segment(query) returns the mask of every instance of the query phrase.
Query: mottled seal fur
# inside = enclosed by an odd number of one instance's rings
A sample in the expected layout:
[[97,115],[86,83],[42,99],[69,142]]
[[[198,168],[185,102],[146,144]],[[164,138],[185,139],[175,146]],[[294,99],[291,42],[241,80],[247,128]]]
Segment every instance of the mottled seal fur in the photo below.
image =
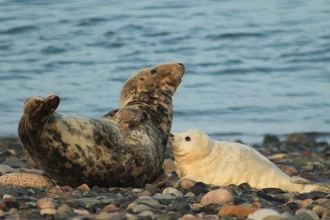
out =
[[329,185],[321,183],[312,184],[306,179],[299,177],[290,177],[273,163],[253,148],[246,145],[234,142],[218,141],[212,140],[208,135],[201,131],[196,129],[191,129],[180,133],[171,133],[169,141],[174,155],[178,174],[181,179],[189,179],[198,182],[203,182],[215,186],[226,186],[232,184],[238,185],[243,183],[247,183],[252,187],[257,189],[268,188],[279,188],[286,191],[293,192],[308,192],[316,190],[319,191],[330,192]]
[[53,179],[67,185],[75,186],[85,183],[91,186],[95,185],[102,186],[127,186],[138,187],[155,180],[162,172],[162,165],[172,123],[173,108],[172,103],[172,97],[180,84],[185,71],[184,65],[180,63],[169,63],[143,69],[131,76],[125,83],[121,92],[119,109],[108,113],[100,119],[96,119],[80,117],[65,116],[55,112],[60,102],[60,98],[55,95],[51,95],[46,98],[36,97],[25,100],[23,107],[23,114],[19,122],[18,131],[19,138],[24,148],[40,167],[44,171]]

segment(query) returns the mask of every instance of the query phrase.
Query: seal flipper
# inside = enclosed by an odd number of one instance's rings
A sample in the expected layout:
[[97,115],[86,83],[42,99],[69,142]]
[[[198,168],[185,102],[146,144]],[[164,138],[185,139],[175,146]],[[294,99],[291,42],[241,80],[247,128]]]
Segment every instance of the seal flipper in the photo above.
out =
[[58,96],[54,95],[50,95],[45,99],[38,97],[28,99],[24,102],[23,109],[23,114],[27,114],[29,119],[30,123],[36,124],[41,123],[48,119],[51,114],[56,110],[60,102],[60,98]]
[[306,184],[310,182],[309,180],[308,182],[308,180],[298,176],[293,176],[290,178],[290,182],[292,183],[301,184]]
[[18,131],[19,139],[21,143],[30,155],[38,155],[35,157],[39,157],[38,151],[37,152],[35,145],[38,143],[37,138],[43,131],[43,129],[49,118],[54,112],[58,106],[60,102],[60,98],[55,95],[51,95],[44,99],[40,97],[36,97],[25,100],[23,107],[23,114],[20,120],[18,127]]
[[142,113],[140,110],[131,108],[121,108],[123,109],[119,109],[117,113],[116,111],[114,118],[118,125],[120,127],[124,130],[132,129],[139,125],[141,120],[144,118]]

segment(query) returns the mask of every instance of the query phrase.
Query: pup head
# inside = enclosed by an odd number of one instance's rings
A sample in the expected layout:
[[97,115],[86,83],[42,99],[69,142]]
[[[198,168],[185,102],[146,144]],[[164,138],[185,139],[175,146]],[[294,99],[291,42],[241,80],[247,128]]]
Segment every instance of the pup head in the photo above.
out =
[[169,98],[169,101],[180,84],[185,71],[185,66],[181,63],[168,63],[152,67],[143,69],[136,73],[131,76],[125,83],[121,91],[120,100],[120,108],[124,107],[128,103],[136,101],[144,101],[143,99],[151,100],[152,98],[157,99],[161,98],[165,100]]
[[199,159],[203,158],[207,155],[209,154],[212,149],[212,141],[208,135],[201,131],[194,129],[189,129],[189,130],[179,133],[171,133],[170,135],[169,142],[174,155],[176,161],[185,160],[185,162],[198,160]]

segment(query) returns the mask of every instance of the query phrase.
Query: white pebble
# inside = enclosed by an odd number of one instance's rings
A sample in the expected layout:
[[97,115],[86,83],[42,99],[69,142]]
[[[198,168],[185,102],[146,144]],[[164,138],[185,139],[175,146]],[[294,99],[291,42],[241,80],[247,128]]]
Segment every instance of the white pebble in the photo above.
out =
[[265,209],[260,209],[255,212],[251,214],[249,214],[248,219],[253,220],[261,220],[265,218],[265,217],[272,216],[280,216],[280,214],[276,211],[271,209],[263,208]]

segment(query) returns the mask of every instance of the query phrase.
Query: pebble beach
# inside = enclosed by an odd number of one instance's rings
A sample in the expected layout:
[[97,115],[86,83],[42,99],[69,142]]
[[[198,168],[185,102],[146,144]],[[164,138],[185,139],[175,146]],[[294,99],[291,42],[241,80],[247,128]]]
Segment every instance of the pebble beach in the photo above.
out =
[[[16,138],[0,138],[0,182],[1,186],[0,193],[0,219],[111,219],[151,219],[162,220],[179,219],[183,220],[212,219],[263,219],[267,220],[288,219],[304,219],[309,220],[330,219],[330,199],[328,193],[321,192],[299,193],[284,192],[280,189],[270,188],[259,190],[253,189],[247,184],[212,187],[200,182],[195,182],[188,180],[177,183],[179,179],[175,171],[174,159],[171,151],[168,147],[163,167],[167,175],[153,183],[146,184],[143,188],[135,188],[129,187],[125,188],[115,187],[101,188],[84,184],[75,188],[58,184],[54,181],[47,178],[46,174],[41,171],[35,163],[26,153]],[[330,143],[313,139],[312,135],[294,133],[287,136],[286,140],[280,140],[277,136],[267,135],[257,144],[251,145],[257,150],[272,161],[290,176],[300,176],[314,182],[328,182],[330,161]]]

